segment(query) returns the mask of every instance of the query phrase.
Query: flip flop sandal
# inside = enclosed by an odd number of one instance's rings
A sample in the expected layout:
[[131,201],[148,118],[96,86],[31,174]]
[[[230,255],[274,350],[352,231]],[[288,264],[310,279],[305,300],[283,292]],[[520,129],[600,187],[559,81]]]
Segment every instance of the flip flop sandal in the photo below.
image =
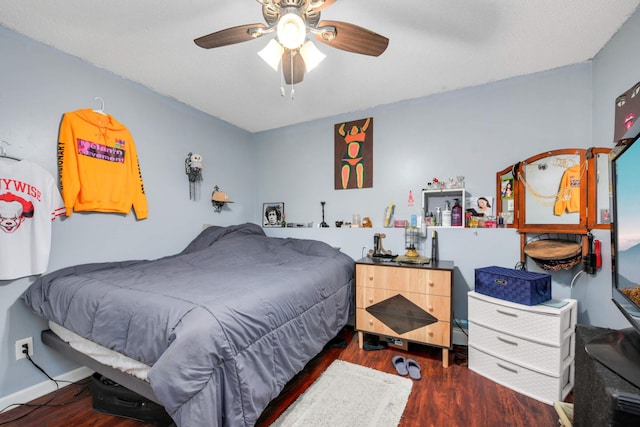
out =
[[420,367],[416,361],[412,359],[407,359],[406,362],[406,368],[411,379],[418,380],[421,378]]
[[401,356],[395,356],[392,358],[392,362],[398,374],[402,376],[405,376],[409,374],[409,372],[407,369],[405,358]]

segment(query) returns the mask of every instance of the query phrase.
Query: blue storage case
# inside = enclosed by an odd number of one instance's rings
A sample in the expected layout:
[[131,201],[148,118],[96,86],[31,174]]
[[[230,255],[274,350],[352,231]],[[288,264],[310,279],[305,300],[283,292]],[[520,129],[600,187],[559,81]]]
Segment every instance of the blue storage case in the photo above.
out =
[[538,304],[547,301],[551,299],[551,274],[539,273],[493,266],[475,269],[475,291],[482,294],[501,299],[530,306]]

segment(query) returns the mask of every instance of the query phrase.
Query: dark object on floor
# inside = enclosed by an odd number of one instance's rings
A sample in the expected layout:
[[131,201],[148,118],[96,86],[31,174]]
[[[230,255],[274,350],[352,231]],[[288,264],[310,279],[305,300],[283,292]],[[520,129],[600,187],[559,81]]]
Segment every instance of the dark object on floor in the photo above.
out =
[[373,350],[379,350],[386,349],[388,346],[386,342],[382,341],[381,341],[376,337],[370,337],[364,342],[363,347],[363,349],[368,351]]
[[407,369],[405,357],[397,355],[392,358],[392,362],[398,374],[402,376],[405,376],[409,374],[409,372]]
[[461,366],[468,366],[468,347],[466,346],[454,346],[454,363]]
[[346,348],[347,344],[347,341],[345,337],[341,336],[337,336],[334,338],[325,345],[325,348]]
[[91,385],[93,411],[156,424],[161,427],[168,427],[175,426],[171,418],[162,406],[145,398],[113,381],[97,373],[92,376]]

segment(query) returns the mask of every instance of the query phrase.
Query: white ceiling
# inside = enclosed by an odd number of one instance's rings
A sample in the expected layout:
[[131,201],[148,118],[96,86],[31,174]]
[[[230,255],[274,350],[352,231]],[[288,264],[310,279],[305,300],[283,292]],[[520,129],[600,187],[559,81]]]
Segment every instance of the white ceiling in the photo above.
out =
[[205,50],[196,46],[193,39],[227,27],[263,22],[260,4],[254,0],[59,0],[0,0],[0,24],[129,79],[251,132],[257,132],[395,102],[583,62],[593,58],[636,9],[640,0],[340,0],[323,10],[322,19],[344,21],[364,27],[390,38],[389,47],[380,57],[370,57],[346,52],[315,43],[328,57],[295,88],[295,99],[280,96],[281,76],[263,62],[256,53],[269,41],[264,38],[216,49]]

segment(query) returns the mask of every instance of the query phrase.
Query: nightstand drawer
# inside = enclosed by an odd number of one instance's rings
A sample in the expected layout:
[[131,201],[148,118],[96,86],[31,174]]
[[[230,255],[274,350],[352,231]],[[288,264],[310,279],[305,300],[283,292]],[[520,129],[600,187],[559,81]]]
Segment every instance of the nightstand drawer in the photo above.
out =
[[451,318],[451,299],[445,296],[433,295],[421,293],[399,292],[394,290],[363,287],[358,287],[356,291],[356,308],[366,308],[379,302],[386,300],[399,294],[418,306],[431,315],[438,319],[449,322]]
[[405,339],[412,341],[449,348],[451,344],[451,327],[449,322],[439,321],[405,333],[399,334],[363,308],[358,308],[356,311],[356,329],[362,331]]
[[418,268],[387,266],[377,266],[356,264],[356,286],[419,293],[426,293],[436,295],[447,296],[451,296],[451,273],[448,271]]

